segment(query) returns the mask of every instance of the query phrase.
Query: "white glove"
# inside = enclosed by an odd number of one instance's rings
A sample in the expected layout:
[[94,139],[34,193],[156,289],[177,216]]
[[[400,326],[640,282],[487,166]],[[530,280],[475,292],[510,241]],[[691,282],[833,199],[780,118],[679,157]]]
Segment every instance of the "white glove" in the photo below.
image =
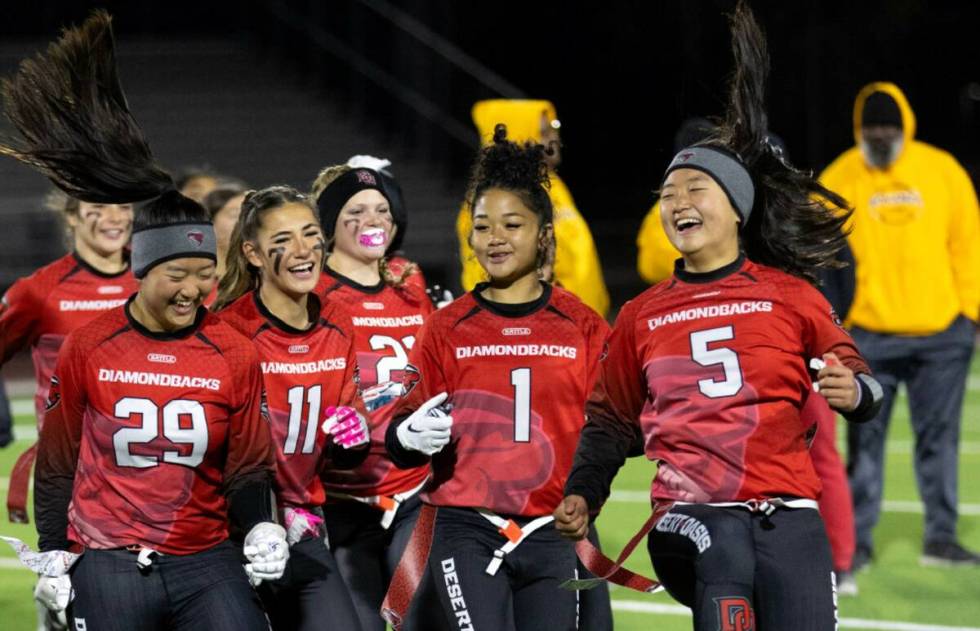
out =
[[288,545],[292,546],[300,541],[307,535],[317,536],[320,531],[320,525],[324,522],[323,518],[302,508],[297,508],[285,507],[284,512],[284,520],[286,528],[286,538]]
[[34,598],[49,610],[57,615],[64,612],[74,596],[69,576],[64,574],[56,577],[46,576],[40,576],[34,592]]
[[448,397],[447,393],[443,392],[431,398],[422,405],[397,427],[396,434],[401,445],[407,449],[421,452],[428,456],[432,455],[440,451],[450,441],[453,418],[437,407],[444,402]]
[[369,155],[354,155],[348,160],[347,165],[352,168],[367,168],[379,172],[392,165],[390,160]]
[[289,551],[285,529],[280,525],[269,522],[262,522],[255,525],[245,537],[243,551],[249,563],[245,565],[245,569],[251,583],[256,586],[263,580],[278,580],[284,572],[289,555]]
[[350,449],[368,443],[370,439],[370,433],[367,421],[356,409],[345,406],[336,407],[331,405],[326,411],[326,418],[321,427],[322,431],[333,436],[334,442],[340,445],[345,449]]

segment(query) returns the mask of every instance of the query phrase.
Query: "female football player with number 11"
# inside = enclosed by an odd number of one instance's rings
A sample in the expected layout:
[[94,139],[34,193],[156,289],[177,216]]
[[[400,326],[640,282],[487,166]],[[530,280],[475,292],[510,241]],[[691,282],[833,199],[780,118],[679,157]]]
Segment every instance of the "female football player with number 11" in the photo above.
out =
[[578,627],[577,592],[558,589],[559,580],[576,575],[577,558],[573,548],[550,526],[552,509],[558,504],[584,418],[583,409],[595,377],[608,332],[606,321],[570,293],[539,281],[539,271],[553,251],[552,206],[546,189],[548,177],[543,146],[508,142],[504,125],[497,125],[492,144],[481,151],[470,185],[473,225],[470,244],[490,280],[432,315],[423,326],[409,360],[419,370],[420,380],[398,405],[386,438],[388,451],[398,466],[416,466],[432,460],[432,479],[421,494],[428,514],[437,507],[428,570],[438,589],[445,617],[469,628],[502,630],[531,629],[567,631]]
[[226,270],[221,280],[216,304],[220,317],[254,343],[261,361],[271,426],[277,454],[277,498],[290,547],[290,562],[284,579],[259,589],[274,629],[311,631],[326,628],[360,630],[353,602],[326,542],[322,508],[326,495],[319,475],[326,469],[349,469],[361,463],[367,455],[368,431],[357,383],[354,333],[348,312],[334,300],[321,302],[314,290],[319,279],[324,253],[324,241],[314,210],[306,197],[290,187],[276,186],[246,193],[231,239]]
[[837,627],[830,550],[815,500],[821,489],[807,449],[815,427],[800,414],[807,396],[821,396],[850,422],[870,421],[881,401],[881,388],[829,304],[813,285],[817,268],[830,265],[845,241],[841,228],[849,215],[844,200],[789,164],[766,137],[767,121],[763,100],[768,61],[763,35],[745,3],[739,2],[731,24],[735,69],[726,121],[716,136],[677,153],[662,180],[661,219],[668,237],[682,255],[672,276],[623,306],[614,329],[566,489],[568,495],[555,512],[558,530],[573,540],[583,537],[590,513],[597,513],[639,430],[648,459],[658,463],[650,494],[655,508],[647,546],[657,574],[673,596],[693,610],[694,629],[785,629],[821,631]]

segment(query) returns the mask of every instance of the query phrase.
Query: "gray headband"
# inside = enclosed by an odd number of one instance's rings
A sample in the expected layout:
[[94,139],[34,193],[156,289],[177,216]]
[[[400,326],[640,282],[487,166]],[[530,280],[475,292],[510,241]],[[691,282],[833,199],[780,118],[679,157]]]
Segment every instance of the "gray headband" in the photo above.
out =
[[681,150],[673,159],[664,174],[664,181],[671,171],[683,168],[689,168],[699,170],[708,174],[716,181],[726,193],[745,226],[754,203],[754,187],[750,174],[742,163],[735,157],[722,150],[706,146],[693,146]]
[[210,223],[184,222],[146,228],[133,233],[132,240],[131,264],[135,278],[143,278],[151,268],[167,261],[179,258],[206,258],[216,262],[217,258],[216,238],[213,227]]

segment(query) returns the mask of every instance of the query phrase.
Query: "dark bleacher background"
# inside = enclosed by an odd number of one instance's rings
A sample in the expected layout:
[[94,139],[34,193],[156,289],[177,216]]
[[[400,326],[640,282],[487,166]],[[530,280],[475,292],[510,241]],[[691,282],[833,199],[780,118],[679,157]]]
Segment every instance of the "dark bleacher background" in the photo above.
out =
[[[203,163],[259,186],[281,182],[306,187],[320,167],[362,152],[392,158],[412,212],[406,250],[435,282],[455,284],[458,267],[453,223],[476,141],[469,118],[470,104],[483,97],[518,96],[549,98],[557,104],[565,141],[563,174],[595,234],[614,301],[617,305],[643,287],[634,270],[635,234],[670,154],[673,132],[684,116],[720,114],[731,61],[724,13],[733,7],[733,1],[695,0],[667,3],[632,0],[592,3],[513,1],[463,2],[356,0],[165,3],[145,1],[92,3],[52,1],[5,6],[0,25],[0,73],[10,74],[18,60],[53,39],[62,24],[80,21],[93,6],[104,6],[115,14],[121,72],[131,105],[161,161],[172,167]],[[919,137],[951,151],[977,176],[980,171],[980,67],[976,47],[980,3],[904,1],[838,2],[764,2],[752,3],[769,36],[773,67],[770,95],[771,128],[785,139],[796,163],[819,170],[853,142],[850,119],[854,95],[866,81],[894,80],[905,89],[919,118]],[[61,253],[61,228],[38,206],[46,181],[11,160],[0,160],[0,289]]]

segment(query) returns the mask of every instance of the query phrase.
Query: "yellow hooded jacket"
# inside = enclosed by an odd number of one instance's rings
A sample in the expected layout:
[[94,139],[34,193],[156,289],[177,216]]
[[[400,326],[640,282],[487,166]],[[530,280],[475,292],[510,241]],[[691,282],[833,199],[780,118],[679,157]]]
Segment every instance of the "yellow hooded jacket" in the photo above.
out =
[[660,215],[660,205],[659,199],[648,212],[643,221],[636,241],[638,250],[637,265],[638,273],[644,281],[650,284],[655,284],[671,276],[674,270],[675,262],[681,256],[679,251],[671,244],[662,225]]
[[[603,317],[607,315],[610,299],[603,279],[601,265],[593,238],[586,222],[577,209],[568,188],[555,172],[550,171],[550,195],[554,210],[554,229],[556,241],[556,251],[554,267],[554,279],[556,283],[574,294]],[[541,142],[541,118],[543,114],[550,120],[556,120],[556,110],[550,102],[542,100],[524,100],[498,99],[477,102],[472,109],[472,116],[484,147],[491,142],[495,125],[501,123],[507,124],[509,139],[517,142],[530,141]],[[471,211],[468,204],[464,202],[456,222],[462,266],[461,283],[467,292],[478,283],[486,280],[486,276],[468,243],[472,225]]]
[[[852,115],[856,146],[843,153],[821,174],[821,183],[842,196],[855,210],[847,228],[851,230],[848,241],[856,259],[856,294],[846,324],[885,334],[928,335],[945,330],[960,313],[976,322],[980,305],[980,209],[969,175],[949,153],[914,139],[915,117],[904,95],[895,84],[879,82],[866,85],[858,94]],[[904,139],[898,158],[884,170],[867,165],[860,148],[862,115],[866,99],[875,92],[885,92],[897,101],[902,115]]]

